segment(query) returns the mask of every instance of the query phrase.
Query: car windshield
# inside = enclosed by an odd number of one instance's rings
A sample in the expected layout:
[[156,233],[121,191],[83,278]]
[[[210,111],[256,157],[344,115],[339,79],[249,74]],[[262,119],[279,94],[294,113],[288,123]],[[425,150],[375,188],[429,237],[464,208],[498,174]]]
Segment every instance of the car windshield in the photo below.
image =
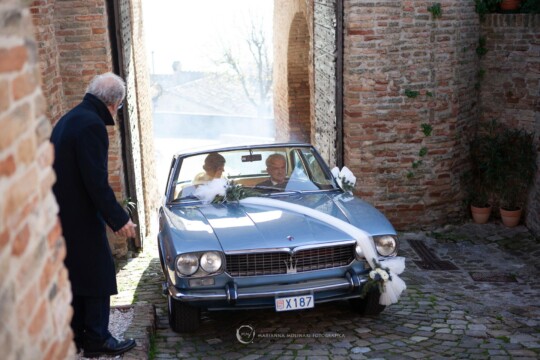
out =
[[276,147],[245,149],[203,153],[181,158],[177,169],[172,172],[170,191],[167,201],[172,202],[192,201],[197,199],[192,195],[198,186],[208,183],[214,179],[226,179],[247,188],[254,190],[261,195],[288,192],[296,193],[307,191],[334,190],[337,186],[327,166],[311,147]]

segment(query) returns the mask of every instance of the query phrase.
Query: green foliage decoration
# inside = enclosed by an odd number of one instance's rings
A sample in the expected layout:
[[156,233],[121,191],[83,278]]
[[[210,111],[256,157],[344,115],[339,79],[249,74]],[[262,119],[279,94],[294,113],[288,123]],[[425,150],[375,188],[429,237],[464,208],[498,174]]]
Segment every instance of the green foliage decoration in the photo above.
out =
[[496,12],[502,0],[475,0],[475,10],[479,15],[481,20],[483,20],[484,19],[486,14]]
[[425,136],[427,137],[431,136],[433,129],[433,127],[429,124],[426,123],[422,123],[421,126],[422,131]]
[[539,14],[540,12],[540,1],[538,0],[525,0],[524,2],[523,0],[520,10],[520,12],[527,13]]
[[488,51],[486,47],[486,39],[484,36],[480,36],[479,38],[478,45],[476,49],[476,52],[479,57],[480,58],[485,55]]
[[427,8],[427,9],[432,15],[434,20],[442,17],[442,11],[441,4],[439,3],[435,3]]
[[416,98],[419,94],[419,92],[414,90],[406,89],[405,91],[405,95],[410,98]]
[[238,184],[231,180],[227,182],[227,186],[225,196],[216,195],[212,202],[213,203],[218,204],[226,202],[234,201],[238,201],[245,198],[253,196],[260,196],[260,193],[250,188],[243,187],[242,185]]

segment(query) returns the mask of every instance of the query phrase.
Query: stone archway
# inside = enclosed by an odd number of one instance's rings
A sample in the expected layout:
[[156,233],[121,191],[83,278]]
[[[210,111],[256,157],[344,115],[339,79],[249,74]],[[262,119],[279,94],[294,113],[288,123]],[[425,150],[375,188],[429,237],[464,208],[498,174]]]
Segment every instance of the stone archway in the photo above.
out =
[[310,36],[306,19],[302,13],[296,13],[290,26],[287,53],[287,73],[288,95],[289,131],[289,137],[290,141],[310,142],[311,138],[311,111],[310,102],[311,94],[309,82],[309,62]]

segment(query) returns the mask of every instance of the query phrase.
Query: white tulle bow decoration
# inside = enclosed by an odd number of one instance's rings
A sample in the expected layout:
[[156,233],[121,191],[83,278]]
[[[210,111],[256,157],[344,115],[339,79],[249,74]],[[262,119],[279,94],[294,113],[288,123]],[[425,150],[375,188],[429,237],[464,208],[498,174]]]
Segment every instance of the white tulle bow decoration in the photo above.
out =
[[[401,294],[406,288],[404,281],[398,275],[404,271],[405,267],[405,258],[401,257],[397,257],[386,259],[381,261],[382,265],[377,261],[378,257],[372,238],[364,231],[356,227],[349,223],[317,210],[304,206],[270,198],[253,197],[249,197],[239,201],[240,204],[249,205],[269,206],[284,210],[296,212],[316,219],[346,233],[356,240],[371,268],[375,273],[379,274],[380,280],[372,279],[379,282],[381,293],[379,300],[380,305],[389,305],[397,302]],[[383,271],[387,275],[382,275]]]
[[338,167],[334,167],[331,171],[339,186],[344,190],[351,193],[353,192],[356,181],[356,178],[352,172],[345,166],[339,171]]
[[205,184],[199,185],[193,194],[195,196],[205,203],[211,203],[218,195],[223,197],[225,196],[228,184],[226,179],[215,179]]
[[[317,210],[304,206],[265,197],[250,197],[244,198],[245,194],[240,190],[235,191],[242,196],[234,196],[234,199],[226,199],[227,191],[236,186],[225,179],[215,179],[206,184],[199,186],[193,194],[206,204],[214,202],[216,198],[223,198],[220,202],[233,200],[245,205],[271,206],[275,208],[299,213],[316,219],[346,233],[356,240],[372,270],[369,274],[371,282],[378,285],[381,293],[379,303],[383,305],[389,305],[397,302],[401,294],[406,288],[404,281],[398,276],[405,270],[405,258],[397,257],[386,259],[379,259],[372,238],[364,231],[349,223]],[[335,179],[346,179],[341,184],[351,183],[353,188],[356,179],[345,166]],[[350,191],[343,187],[345,191]]]

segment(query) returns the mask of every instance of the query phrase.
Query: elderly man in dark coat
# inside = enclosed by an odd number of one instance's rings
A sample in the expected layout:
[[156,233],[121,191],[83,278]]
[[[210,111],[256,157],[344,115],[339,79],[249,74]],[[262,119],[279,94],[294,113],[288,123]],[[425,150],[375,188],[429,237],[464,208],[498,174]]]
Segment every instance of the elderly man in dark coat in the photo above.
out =
[[54,127],[51,138],[55,151],[54,169],[57,177],[53,190],[59,205],[59,214],[67,251],[65,263],[69,273],[73,296],[72,304],[74,312],[71,324],[78,349],[83,348],[85,356],[118,355],[134,347],[135,340],[117,341],[108,330],[110,303],[110,296],[117,293],[115,266],[106,235],[105,223],[119,236],[135,237],[135,226],[124,209],[118,203],[108,181],[108,148],[109,144],[106,125],[114,125],[114,117],[125,96],[125,84],[121,78],[111,73],[95,76],[90,84],[82,102],[62,117]]

